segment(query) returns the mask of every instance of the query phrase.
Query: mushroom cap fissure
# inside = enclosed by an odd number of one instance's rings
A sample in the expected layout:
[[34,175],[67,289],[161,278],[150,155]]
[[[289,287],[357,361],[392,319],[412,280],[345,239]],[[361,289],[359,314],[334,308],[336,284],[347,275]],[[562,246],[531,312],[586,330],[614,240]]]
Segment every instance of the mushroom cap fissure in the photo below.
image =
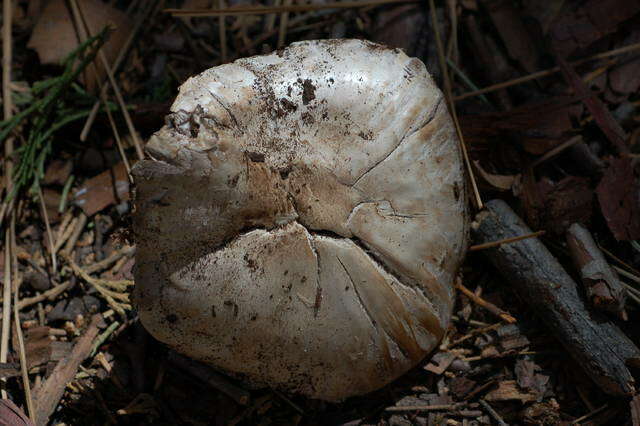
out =
[[321,399],[336,400],[378,389],[414,366],[435,348],[449,324],[453,302],[453,282],[467,245],[466,191],[458,142],[443,97],[419,60],[407,57],[403,52],[356,39],[299,42],[270,55],[247,58],[208,70],[182,84],[165,126],[152,137],[146,147],[151,159],[140,161],[133,169],[136,186],[134,225],[137,245],[134,295],[142,323],[155,337],[183,353],[255,382]]

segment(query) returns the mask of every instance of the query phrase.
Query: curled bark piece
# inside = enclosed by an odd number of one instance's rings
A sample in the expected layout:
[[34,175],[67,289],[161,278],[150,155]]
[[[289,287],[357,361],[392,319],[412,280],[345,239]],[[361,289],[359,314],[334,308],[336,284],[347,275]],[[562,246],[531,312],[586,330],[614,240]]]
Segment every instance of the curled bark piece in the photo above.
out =
[[575,222],[567,231],[566,240],[576,266],[579,271],[590,302],[598,309],[612,313],[625,321],[627,317],[625,307],[627,292],[620,282],[617,275],[607,262],[587,229]]
[[[634,394],[634,379],[626,365],[640,366],[640,351],[621,330],[604,316],[588,311],[577,290],[577,285],[541,242],[537,239],[532,238],[482,251],[503,276],[512,284],[514,289],[534,310],[571,355],[602,390],[612,395],[623,396]],[[478,214],[472,232],[480,243],[532,233],[530,229],[502,200],[492,200],[486,204],[487,210]]]
[[463,171],[455,131],[442,96],[420,61],[401,52],[360,40],[326,40],[296,43],[271,55],[248,58],[208,70],[183,84],[165,126],[151,138],[146,148],[152,159],[139,162],[134,169],[136,188],[134,227],[137,242],[135,298],[142,323],[154,336],[182,353],[243,377],[249,381],[328,400],[337,400],[378,389],[420,362],[438,343],[451,318],[454,277],[466,249],[467,225]]

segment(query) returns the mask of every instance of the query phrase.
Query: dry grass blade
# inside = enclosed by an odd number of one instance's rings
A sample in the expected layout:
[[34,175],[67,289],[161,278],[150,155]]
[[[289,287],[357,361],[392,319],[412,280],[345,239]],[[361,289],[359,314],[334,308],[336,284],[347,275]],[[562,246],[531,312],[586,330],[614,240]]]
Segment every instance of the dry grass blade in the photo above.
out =
[[37,189],[38,193],[38,197],[42,213],[42,218],[44,222],[47,235],[48,243],[48,247],[50,254],[53,273],[55,275],[57,271],[57,261],[54,243],[53,232],[52,232],[48,215],[41,187],[39,185]]
[[[12,118],[12,94],[11,85],[12,53],[12,21],[13,9],[11,0],[3,0],[3,26],[2,30],[3,40],[3,59],[2,83],[4,119]],[[11,226],[5,228],[5,241],[4,252],[5,256],[3,292],[3,312],[11,313],[11,251],[12,231],[15,232],[15,217],[13,213],[13,204],[11,204],[9,210]],[[12,178],[13,174],[13,139],[9,136],[5,142],[4,152],[5,156],[5,190],[10,194],[13,184]],[[2,320],[2,333],[0,337],[0,362],[6,363],[8,354],[10,333],[10,315],[6,314]],[[4,383],[0,392],[3,399],[8,399]]]
[[[4,270],[3,297],[3,312],[11,313],[11,266],[10,247],[11,245],[10,230],[8,227],[5,231],[5,248],[4,253],[5,257]],[[10,334],[10,315],[3,315],[2,322],[2,331],[0,345],[0,363],[7,363],[9,342]],[[6,390],[3,386],[0,392],[3,399],[7,399],[7,394]]]
[[[32,421],[35,423],[37,422],[31,391],[31,387],[28,372],[28,368],[24,338],[22,332],[19,314],[19,295],[20,281],[18,281],[14,292],[13,309],[15,331],[18,343],[21,372],[28,412]],[[12,252],[13,264],[17,266],[17,259],[15,247],[15,233],[12,237]]]
[[81,212],[78,217],[78,221],[77,222],[73,229],[73,231],[66,242],[64,247],[62,253],[68,254],[73,251],[74,247],[83,231],[88,219],[86,215]]
[[[477,96],[521,84],[530,81],[548,76],[560,72],[560,67],[557,66],[552,68],[533,73],[528,75],[492,85],[484,88],[459,95],[453,98],[454,101],[459,101],[468,98]],[[640,43],[634,43],[634,44],[611,50],[587,57],[577,61],[571,62],[570,65],[577,66],[593,60],[603,59],[614,56],[625,54],[640,49]]]
[[59,228],[59,234],[54,246],[54,252],[58,252],[70,237],[78,223],[78,218],[73,217],[70,222],[71,223],[65,224],[63,223]]
[[497,247],[504,244],[508,244],[526,239],[533,238],[546,234],[544,230],[534,232],[530,234],[509,238],[471,246],[468,251],[474,251],[487,249]]
[[462,151],[465,164],[471,184],[474,197],[474,200],[477,210],[483,210],[483,203],[478,188],[472,167],[469,158],[467,150],[461,130],[452,96],[451,83],[449,77],[447,65],[444,53],[444,48],[440,34],[438,21],[435,7],[434,0],[429,0],[432,23],[436,41],[440,65],[444,81],[445,91],[445,95],[450,112],[453,118],[461,150]]
[[417,0],[367,0],[363,1],[355,1],[335,2],[323,4],[293,5],[273,6],[274,7],[262,6],[241,6],[215,10],[207,9],[166,9],[163,11],[177,17],[207,17],[223,15],[227,15],[231,16],[238,15],[256,15],[291,12],[301,12],[331,9],[338,9],[359,8],[389,4],[406,3],[417,3]]

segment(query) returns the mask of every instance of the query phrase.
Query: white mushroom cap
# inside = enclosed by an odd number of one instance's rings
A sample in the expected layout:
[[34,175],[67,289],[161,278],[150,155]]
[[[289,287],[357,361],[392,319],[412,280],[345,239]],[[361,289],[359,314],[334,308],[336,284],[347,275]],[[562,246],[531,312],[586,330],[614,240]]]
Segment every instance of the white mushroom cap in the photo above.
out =
[[465,186],[458,143],[443,97],[419,60],[407,57],[403,52],[360,40],[303,41],[273,54],[243,59],[205,71],[183,84],[165,126],[152,137],[146,148],[153,160],[140,161],[134,169],[137,190],[134,223],[137,244],[135,296],[141,321],[151,334],[180,352],[256,383],[332,401],[378,389],[416,365],[435,348],[448,326],[453,304],[453,281],[467,246],[467,220]]

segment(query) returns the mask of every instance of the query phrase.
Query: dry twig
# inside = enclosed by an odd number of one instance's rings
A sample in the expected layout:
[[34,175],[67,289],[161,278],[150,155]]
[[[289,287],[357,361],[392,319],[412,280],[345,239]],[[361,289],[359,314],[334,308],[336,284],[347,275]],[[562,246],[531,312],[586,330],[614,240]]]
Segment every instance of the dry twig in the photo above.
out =
[[456,288],[459,290],[473,302],[479,306],[484,308],[504,321],[510,324],[516,322],[515,318],[507,312],[503,310],[491,303],[483,299],[467,288],[458,281],[456,283]]

